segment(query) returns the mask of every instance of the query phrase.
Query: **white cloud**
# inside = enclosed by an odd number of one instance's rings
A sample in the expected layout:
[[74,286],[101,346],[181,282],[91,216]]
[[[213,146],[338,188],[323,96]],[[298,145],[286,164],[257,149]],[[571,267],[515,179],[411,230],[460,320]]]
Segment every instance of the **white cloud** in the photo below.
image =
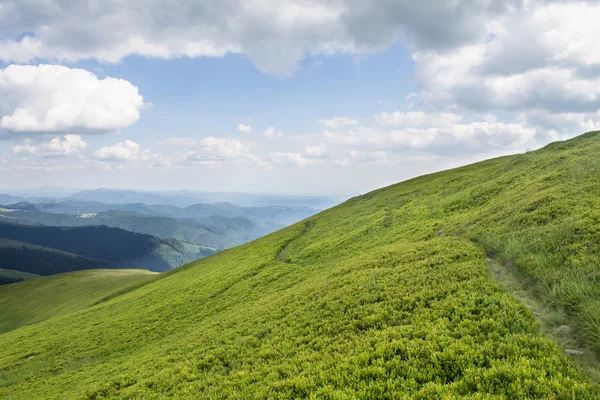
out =
[[139,144],[130,140],[126,140],[111,146],[103,147],[93,153],[93,158],[105,161],[138,161],[136,160],[147,158],[149,152],[141,152],[141,148]]
[[328,129],[336,130],[342,128],[351,126],[355,126],[359,124],[359,121],[353,118],[349,117],[334,117],[334,118],[319,120],[319,124],[325,125]]
[[88,71],[53,65],[12,65],[0,70],[0,128],[14,133],[101,132],[111,132],[131,125],[139,119],[141,110],[145,105],[136,87],[126,80],[110,78],[100,79]]
[[11,149],[12,154],[19,155],[21,154],[26,155],[31,155],[35,154],[39,151],[39,147],[34,145],[33,146],[33,141],[30,139],[26,139],[20,144],[14,145]]
[[323,145],[319,146],[306,146],[305,149],[305,154],[310,158],[317,159],[321,159],[328,158],[329,156],[327,147]]
[[80,153],[80,150],[87,148],[87,145],[82,139],[79,135],[71,134],[66,134],[63,139],[56,137],[46,144],[42,146],[42,151],[46,156],[59,157],[65,156],[76,155]]
[[398,111],[389,113],[385,112],[375,115],[375,120],[380,124],[386,126],[415,127],[451,127],[460,121],[462,117],[456,114],[447,112],[435,113],[427,113],[420,111],[401,112]]
[[300,154],[294,153],[275,152],[268,155],[268,159],[271,163],[284,166],[303,167],[320,163],[320,161],[309,158],[304,157]]
[[277,128],[270,126],[272,127],[267,128],[263,135],[267,138],[280,138],[284,136],[283,131],[280,129],[275,129]]
[[[492,15],[482,31],[478,41],[465,42],[444,52],[423,48],[417,48],[414,55],[416,80],[421,89],[420,98],[424,104],[438,109],[453,106],[461,111],[494,112],[501,110],[517,113],[532,113],[569,114],[594,113],[600,109],[600,53],[592,50],[600,39],[600,31],[596,28],[600,13],[600,3],[594,2],[529,1],[526,8],[517,8],[514,12]],[[481,40],[484,34],[491,40]],[[561,130],[561,126],[554,126],[553,130]],[[574,131],[570,136],[582,132]]]
[[206,137],[196,141],[194,150],[188,153],[186,160],[192,162],[207,166],[217,166],[224,164],[237,163],[256,159],[250,150],[255,145],[252,143],[246,143],[238,140],[227,138]]
[[198,139],[194,138],[176,137],[168,138],[157,140],[156,143],[160,145],[174,146],[187,147],[192,147],[198,145]]
[[359,151],[353,150],[348,152],[349,157],[353,160],[361,162],[384,162],[387,158],[386,153],[382,151]]
[[237,125],[237,130],[241,132],[247,133],[251,133],[252,131],[252,127],[248,125],[242,123]]
[[86,144],[79,135],[71,134],[67,134],[62,138],[56,137],[46,143],[42,143],[36,144],[32,139],[26,139],[20,144],[14,145],[11,150],[13,154],[17,155],[20,154],[29,155],[38,154],[44,157],[61,157],[74,155],[78,155],[82,149],[88,148]]
[[486,148],[518,148],[531,145],[535,140],[537,131],[535,127],[528,124],[524,121],[520,123],[506,123],[489,120],[461,124],[457,124],[442,128],[420,128],[386,129],[371,127],[358,127],[354,129],[338,132],[325,131],[323,135],[329,144],[383,151],[406,151],[413,150],[428,151],[440,154],[470,151]]
[[336,160],[332,163],[336,166],[342,167],[346,167],[349,165],[349,161],[347,158],[343,158],[341,159]]
[[[65,0],[4,0],[0,16],[0,37],[13,38],[0,41],[0,58],[6,61],[27,62],[37,58],[70,61],[92,58],[105,62],[118,62],[130,54],[163,58],[208,56],[219,57],[229,53],[245,53],[261,71],[292,75],[297,63],[307,54],[311,55],[344,53],[351,54],[368,54],[389,46],[400,34],[411,47],[445,49],[462,44],[475,42],[485,30],[489,17],[523,10],[521,0],[452,1],[437,0],[426,2],[375,0],[368,2],[360,0],[340,0],[325,2],[317,0],[298,1],[294,0],[264,1],[225,0],[219,3],[211,0],[178,1],[176,8],[170,0],[131,0],[126,3],[114,2],[98,7],[97,1],[85,0],[77,3],[77,8]],[[27,36],[18,41],[17,37],[25,30],[33,32],[35,36]]]

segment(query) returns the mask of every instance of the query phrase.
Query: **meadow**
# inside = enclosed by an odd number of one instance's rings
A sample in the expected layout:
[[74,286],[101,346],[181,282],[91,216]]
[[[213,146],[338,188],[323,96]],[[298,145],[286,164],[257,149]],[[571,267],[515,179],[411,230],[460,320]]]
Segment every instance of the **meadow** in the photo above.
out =
[[[122,270],[89,270],[72,272],[55,275],[38,280],[34,279],[13,284],[0,286],[0,307],[2,314],[0,321],[0,334],[27,325],[35,324],[50,318],[54,318],[86,308],[107,297],[131,287],[147,282],[159,274],[144,270]],[[23,274],[16,271],[9,272]]]
[[265,399],[311,398],[316,399],[600,399],[600,386],[592,379],[597,373],[564,353],[566,349],[542,334],[532,310],[500,285],[490,271],[489,259],[504,266],[528,286],[532,295],[557,313],[556,325],[569,324],[577,344],[588,355],[600,356],[600,169],[600,133],[594,132],[535,151],[499,158],[414,179],[362,195],[256,241],[227,250],[163,274],[148,283],[84,309],[0,334],[0,397],[10,399],[160,399],[164,398]]

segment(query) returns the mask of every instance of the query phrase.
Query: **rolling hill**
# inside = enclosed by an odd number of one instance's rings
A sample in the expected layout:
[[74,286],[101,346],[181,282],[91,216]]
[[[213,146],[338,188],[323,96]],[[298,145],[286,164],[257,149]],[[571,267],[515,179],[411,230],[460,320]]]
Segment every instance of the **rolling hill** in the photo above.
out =
[[23,326],[41,322],[51,317],[54,318],[86,308],[115,293],[125,290],[129,287],[144,284],[158,275],[146,270],[133,270],[121,269],[119,270],[103,270],[79,271],[56,275],[0,287],[0,309],[4,311],[0,323],[0,334]]
[[573,360],[580,356],[543,336],[531,310],[500,286],[490,271],[489,258],[526,283],[533,295],[565,316],[558,324],[570,324],[583,353],[600,354],[600,178],[600,132],[592,132],[569,141],[554,143],[536,151],[491,160],[414,179],[368,193],[256,241],[224,251],[168,273],[143,286],[83,310],[0,334],[0,397],[38,399],[135,399],[139,398],[276,399],[304,398],[327,399],[485,399],[600,399],[600,387]]
[[27,280],[39,278],[41,276],[39,275],[24,272],[6,269],[0,269],[0,285],[15,283]]
[[39,226],[27,226],[0,222],[0,268],[43,275],[47,275],[85,269],[112,268],[137,268],[158,271],[165,271],[213,253],[212,249],[171,239],[166,240],[147,235],[139,234],[120,229],[103,226],[88,226],[72,228]]

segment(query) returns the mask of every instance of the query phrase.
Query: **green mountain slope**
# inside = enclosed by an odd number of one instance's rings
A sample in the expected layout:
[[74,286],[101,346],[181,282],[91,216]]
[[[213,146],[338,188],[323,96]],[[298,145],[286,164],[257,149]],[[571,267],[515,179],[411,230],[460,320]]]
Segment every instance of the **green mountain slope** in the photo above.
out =
[[[160,239],[152,236],[134,233],[121,229],[102,226],[66,227],[30,226],[0,222],[0,267],[43,275],[46,275],[84,269],[113,268],[130,268],[147,269],[155,271],[165,271],[213,253],[212,249],[171,239]],[[23,242],[25,245],[14,246],[2,245],[11,241]]]
[[0,287],[0,310],[2,310],[2,317],[0,321],[0,333],[43,321],[49,318],[54,318],[86,308],[106,297],[132,286],[144,283],[157,276],[156,274],[145,270],[95,270],[71,272]]
[[595,399],[600,398],[600,386],[591,382],[555,343],[541,335],[532,312],[495,282],[486,263],[486,254],[503,261],[527,279],[538,297],[564,310],[582,343],[597,351],[600,335],[600,288],[597,283],[600,248],[600,134],[589,134],[533,152],[496,159],[411,180],[360,196],[290,227],[240,247],[230,249],[164,275],[161,279],[88,309],[0,335],[0,389],[0,397],[21,398],[137,399],[142,398],[287,399],[291,398],[344,399],[460,398],[465,399]]

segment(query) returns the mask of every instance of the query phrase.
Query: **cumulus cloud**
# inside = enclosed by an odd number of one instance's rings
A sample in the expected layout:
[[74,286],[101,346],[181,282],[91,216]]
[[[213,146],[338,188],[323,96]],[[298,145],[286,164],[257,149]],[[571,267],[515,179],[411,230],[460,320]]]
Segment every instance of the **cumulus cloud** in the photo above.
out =
[[346,167],[349,165],[349,161],[347,158],[343,158],[341,159],[336,160],[332,163],[336,166],[342,167]]
[[106,146],[101,148],[93,153],[93,158],[104,161],[136,161],[140,159],[147,159],[150,152],[142,152],[139,144],[130,140],[126,140],[111,146]]
[[[595,28],[600,17],[600,4],[596,2],[530,1],[526,7],[517,9],[513,12],[492,15],[476,41],[462,43],[443,52],[434,49],[418,48],[414,54],[416,80],[422,90],[419,94],[421,101],[431,107],[440,109],[451,105],[462,111],[491,112],[502,110],[517,113],[533,113],[567,114],[595,113],[600,107],[600,54],[591,50],[600,39],[600,32]],[[562,131],[565,126],[553,126],[553,130]],[[560,123],[564,118],[558,117],[555,122]],[[489,39],[484,41],[482,35],[486,35]],[[574,131],[571,135],[582,132]]]
[[14,145],[11,149],[12,154],[19,155],[31,155],[35,154],[39,151],[39,147],[34,145],[32,140],[30,139],[26,139],[20,144]]
[[44,157],[62,157],[74,155],[78,155],[82,149],[87,148],[87,145],[79,135],[71,134],[67,134],[62,138],[56,137],[46,143],[42,143],[36,144],[32,139],[26,139],[20,144],[14,145],[11,150],[12,154],[19,155],[19,154],[28,155],[38,154]]
[[238,163],[257,159],[251,152],[253,144],[246,143],[238,140],[227,138],[206,137],[195,141],[194,145],[195,149],[187,154],[186,160],[192,162],[207,166],[218,166],[224,164]]
[[309,158],[320,159],[328,158],[329,156],[327,147],[323,145],[319,145],[321,146],[306,146],[305,149],[305,153]]
[[242,124],[242,123],[237,125],[237,130],[244,133],[251,133],[252,131],[252,127],[248,125]]
[[359,151],[353,150],[348,152],[349,157],[354,160],[361,162],[381,162],[385,161],[387,157],[385,152],[381,151]]
[[330,129],[335,130],[342,128],[351,126],[355,126],[359,124],[359,121],[353,118],[349,117],[334,117],[334,118],[319,120],[319,124],[323,125]]
[[271,163],[283,166],[303,167],[320,163],[320,161],[305,157],[300,154],[296,153],[284,152],[276,152],[268,155],[268,159]]
[[266,138],[280,138],[284,136],[283,131],[280,129],[275,129],[277,128],[270,126],[272,127],[267,128],[263,134]]
[[11,65],[0,71],[0,128],[14,133],[61,133],[106,132],[115,131],[133,124],[140,118],[140,110],[145,106],[142,96],[138,93],[138,89],[126,80],[110,78],[99,79],[93,74],[84,70],[55,65]]
[[[293,72],[297,62],[307,54],[367,54],[389,46],[400,35],[412,47],[443,49],[477,41],[489,18],[515,11],[530,3],[522,0],[468,0],[448,2],[443,0],[425,2],[377,0],[366,2],[359,0],[340,0],[325,2],[314,0],[299,1],[289,0],[263,2],[259,1],[227,0],[216,2],[208,0],[178,2],[176,7],[168,0],[133,0],[125,3],[111,3],[99,8],[94,0],[79,1],[76,8],[67,0],[5,0],[0,11],[0,37],[9,38],[0,42],[0,58],[6,61],[26,62],[38,58],[71,61],[93,58],[106,62],[116,62],[132,54],[161,58],[211,56],[222,56],[228,53],[246,53],[261,70],[287,76]],[[30,31],[35,35],[16,40],[23,31]]]
[[436,113],[427,113],[420,111],[401,112],[398,111],[389,113],[385,112],[375,115],[375,119],[379,124],[387,126],[414,127],[450,127],[459,122],[462,117],[458,114],[446,112]]
[[468,151],[485,148],[519,148],[532,144],[536,135],[536,128],[525,123],[504,123],[491,120],[459,124],[441,128],[419,128],[387,129],[375,127],[359,127],[344,131],[326,131],[322,134],[328,142],[334,145],[338,145],[382,151],[406,151],[413,150],[428,151],[441,154]]
[[82,139],[79,135],[71,134],[67,134],[61,139],[60,137],[56,137],[42,147],[42,151],[48,156],[60,157],[79,154],[81,150],[87,148],[87,145]]

